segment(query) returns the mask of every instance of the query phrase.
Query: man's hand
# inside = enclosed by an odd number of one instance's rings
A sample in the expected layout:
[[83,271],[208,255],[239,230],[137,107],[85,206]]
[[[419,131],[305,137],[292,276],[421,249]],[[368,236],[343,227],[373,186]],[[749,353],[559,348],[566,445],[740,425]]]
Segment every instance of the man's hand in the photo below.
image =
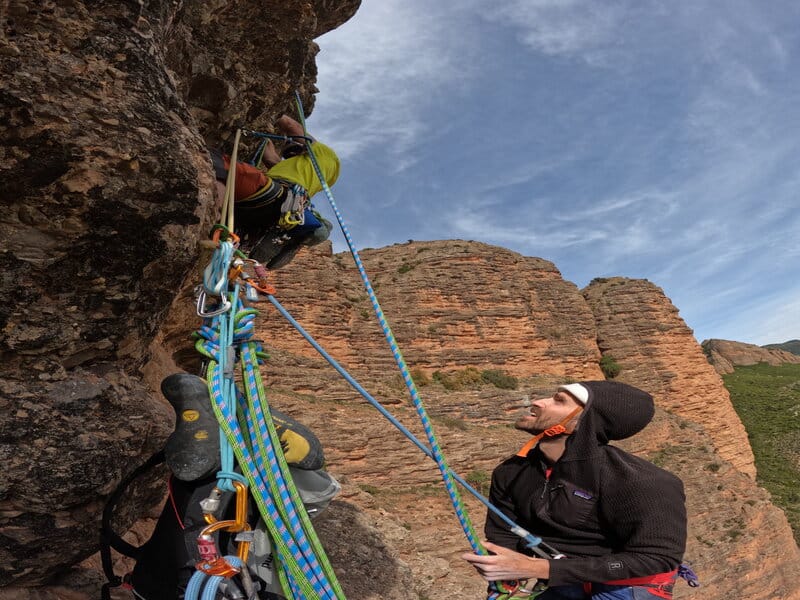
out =
[[489,555],[480,555],[472,553],[463,553],[462,558],[474,566],[481,576],[488,581],[495,581],[527,579],[549,579],[549,560],[533,558],[487,541],[483,543],[485,548],[495,554]]

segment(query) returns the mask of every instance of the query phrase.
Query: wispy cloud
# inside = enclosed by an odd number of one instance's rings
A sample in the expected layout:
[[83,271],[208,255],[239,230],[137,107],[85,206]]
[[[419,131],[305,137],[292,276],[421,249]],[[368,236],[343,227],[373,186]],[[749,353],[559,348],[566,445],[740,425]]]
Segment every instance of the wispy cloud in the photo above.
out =
[[317,40],[321,47],[319,62],[325,66],[319,71],[318,86],[321,91],[314,117],[314,126],[327,138],[337,140],[337,147],[344,158],[350,158],[379,146],[392,153],[391,167],[397,171],[406,168],[416,160],[409,150],[425,133],[427,126],[424,113],[434,99],[434,89],[465,75],[462,70],[455,68],[452,48],[448,45],[454,36],[446,21],[434,7],[400,0],[382,0],[378,2],[365,2],[352,20]]
[[589,62],[595,62],[602,58],[598,50],[614,43],[618,38],[616,34],[620,23],[624,17],[624,12],[620,7],[608,2],[599,3],[588,0],[512,0],[499,3],[493,11],[487,11],[485,18],[491,21],[504,23],[517,30],[521,42],[535,51],[550,55],[580,56]]
[[465,238],[493,243],[553,260],[567,278],[582,286],[595,276],[620,275],[649,278],[667,290],[689,324],[705,337],[722,336],[713,331],[773,330],[758,310],[777,310],[798,338],[794,281],[800,280],[800,177],[795,164],[800,152],[800,82],[794,75],[800,65],[799,4],[787,1],[735,0],[724,8],[709,0],[677,4],[656,0],[497,0],[489,10],[484,0],[426,3],[419,0],[365,1],[355,19],[320,39],[320,94],[311,126],[320,136],[333,141],[346,163],[336,194],[343,193],[360,240],[373,247],[411,238]]

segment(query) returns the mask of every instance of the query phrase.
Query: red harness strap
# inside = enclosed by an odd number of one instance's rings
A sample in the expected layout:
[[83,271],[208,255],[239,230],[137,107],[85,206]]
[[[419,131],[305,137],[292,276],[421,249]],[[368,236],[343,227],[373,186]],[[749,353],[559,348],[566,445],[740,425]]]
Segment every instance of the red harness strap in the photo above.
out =
[[[674,582],[677,577],[677,569],[672,571],[648,576],[608,581],[603,583],[607,585],[617,585],[637,587],[646,587],[651,594],[657,597],[670,600],[674,597],[672,593]],[[587,582],[583,584],[585,593],[590,597],[592,593],[592,584]]]

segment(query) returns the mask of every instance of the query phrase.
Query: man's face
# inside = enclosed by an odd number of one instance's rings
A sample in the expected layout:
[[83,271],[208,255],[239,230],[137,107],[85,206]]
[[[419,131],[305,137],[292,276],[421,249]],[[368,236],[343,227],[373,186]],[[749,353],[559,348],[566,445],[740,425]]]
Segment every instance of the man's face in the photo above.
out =
[[557,391],[552,397],[537,399],[532,402],[530,408],[530,414],[520,417],[515,424],[515,428],[535,435],[561,422],[581,404],[573,396],[564,391]]

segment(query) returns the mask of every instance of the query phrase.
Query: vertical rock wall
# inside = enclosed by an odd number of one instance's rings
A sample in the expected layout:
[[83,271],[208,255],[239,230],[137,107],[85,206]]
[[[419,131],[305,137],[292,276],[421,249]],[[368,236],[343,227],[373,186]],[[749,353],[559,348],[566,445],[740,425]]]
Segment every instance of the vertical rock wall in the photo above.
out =
[[[14,581],[39,582],[94,550],[102,501],[125,472],[156,450],[168,432],[171,416],[156,403],[138,373],[147,360],[146,349],[187,270],[201,222],[210,199],[206,154],[164,65],[161,48],[175,13],[169,3],[93,3],[91,8],[80,2],[6,3],[2,70],[4,111],[0,126],[2,216],[0,230],[3,240],[0,324],[3,367],[0,451],[5,466],[0,477],[0,585]],[[142,500],[151,504],[157,494]]]
[[[5,464],[0,476],[0,583],[39,584],[96,550],[99,518],[104,500],[122,476],[161,446],[172,425],[171,411],[164,408],[143,376],[151,343],[197,254],[196,245],[213,220],[213,182],[206,144],[219,144],[235,124],[263,127],[291,105],[293,89],[299,89],[311,105],[316,47],[312,38],[352,15],[359,2],[252,2],[152,0],[30,2],[7,0],[0,2],[0,74],[3,84],[0,94],[0,233],[5,241],[0,256],[0,356],[4,370],[0,385],[0,456]],[[160,496],[161,483],[142,487],[120,511],[120,525],[128,524]],[[318,19],[316,10],[332,10]]]
[[595,316],[600,352],[614,357],[623,369],[618,380],[636,385],[651,392],[660,406],[688,420],[707,425],[706,432],[720,456],[751,477],[755,477],[754,459],[744,427],[735,412],[719,376],[708,362],[692,333],[662,290],[646,280],[613,278],[595,280],[582,291]]

